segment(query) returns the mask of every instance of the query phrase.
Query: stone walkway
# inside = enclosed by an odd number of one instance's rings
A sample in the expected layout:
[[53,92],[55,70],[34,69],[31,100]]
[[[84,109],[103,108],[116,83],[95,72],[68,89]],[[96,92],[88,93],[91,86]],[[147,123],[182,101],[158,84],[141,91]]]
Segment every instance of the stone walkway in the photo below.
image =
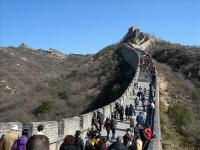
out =
[[[149,84],[151,80],[151,75],[149,73],[145,72],[140,72],[139,74],[138,85],[138,89],[141,85],[142,88],[146,88],[147,89],[146,96],[145,94],[146,99],[149,99]],[[122,123],[118,118],[117,122],[117,126],[116,133],[115,137],[119,136],[123,136],[126,133],[126,129],[130,127],[128,119],[127,121],[124,115],[124,120]],[[131,105],[135,106],[135,101],[136,95],[131,95],[128,100],[127,100],[125,105],[128,105],[133,104]],[[141,100],[138,107],[136,110],[136,116],[133,118],[136,119],[136,117],[142,110],[143,112],[142,104]],[[106,131],[107,130],[103,129],[102,134],[102,136],[106,136]],[[146,75],[148,75],[148,82],[146,79]],[[137,94],[137,89],[135,89],[136,92],[135,93]],[[112,135],[113,134],[110,134],[110,138]],[[111,141],[109,142],[114,142],[112,141]]]

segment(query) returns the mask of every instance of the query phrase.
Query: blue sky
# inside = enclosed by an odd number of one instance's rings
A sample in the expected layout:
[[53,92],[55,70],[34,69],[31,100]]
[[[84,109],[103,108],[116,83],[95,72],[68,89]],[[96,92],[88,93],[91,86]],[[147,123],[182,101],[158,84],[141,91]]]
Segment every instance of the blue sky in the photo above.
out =
[[22,42],[34,48],[40,48],[44,49],[55,48],[67,54],[70,53],[81,53],[79,54],[95,53],[107,45],[114,43],[119,41],[127,31],[130,26],[136,25],[143,31],[165,40],[186,45],[200,45],[200,2],[197,0],[159,0],[110,0],[42,0],[0,0],[0,46],[19,46]]

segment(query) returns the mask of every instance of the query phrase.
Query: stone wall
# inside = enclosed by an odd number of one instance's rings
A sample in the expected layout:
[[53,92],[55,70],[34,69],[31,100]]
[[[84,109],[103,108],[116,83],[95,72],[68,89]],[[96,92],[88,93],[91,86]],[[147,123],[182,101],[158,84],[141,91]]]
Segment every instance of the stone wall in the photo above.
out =
[[[153,139],[150,143],[148,147],[148,150],[162,150],[161,137],[160,122],[159,105],[159,88],[158,84],[157,75],[157,73],[158,75],[157,70],[155,66],[155,88],[154,86],[155,90],[155,93],[152,94],[154,95],[156,99],[155,104],[155,111],[153,119],[153,132],[155,136],[155,138],[153,138]],[[141,45],[130,44],[129,42],[129,46],[130,45],[134,48],[139,49],[141,51],[145,51],[146,48],[151,44],[151,40],[148,40]],[[127,46],[127,47],[131,48],[128,46]]]
[[153,126],[153,134],[157,137],[153,138],[153,139],[150,143],[148,149],[149,150],[162,150],[161,139],[160,121],[159,106],[159,89],[157,77],[157,69],[155,69],[155,99],[156,97],[155,106],[155,110],[153,122],[154,123]]
[[[70,135],[68,134],[74,135],[76,130],[81,130],[84,136],[89,127],[90,129],[91,127],[91,121],[93,113],[94,112],[89,112],[91,113],[87,113],[80,116],[76,116],[71,118],[62,119],[62,120],[58,122],[54,121],[40,122],[32,122],[24,126],[20,123],[16,122],[8,123],[0,123],[0,135],[6,133],[11,130],[10,129],[12,124],[18,124],[20,128],[19,132],[21,133],[23,127],[24,127],[29,128],[31,133],[29,134],[35,134],[37,131],[37,126],[42,123],[45,127],[44,134],[49,138],[51,145],[51,150],[58,150],[61,143],[65,135]],[[127,62],[136,72],[134,77],[131,82],[122,96],[113,102],[103,107],[96,110],[93,111],[95,111],[99,110],[100,111],[106,116],[104,117],[110,117],[112,112],[113,112],[115,105],[116,101],[123,105],[125,105],[126,100],[127,100],[133,91],[134,89],[134,83],[137,81],[139,73],[139,58],[138,53],[133,49],[128,48],[130,47],[124,46],[126,47],[122,49],[122,53],[124,58]]]
[[44,125],[44,133],[49,139],[51,143],[57,141],[58,139],[58,122],[56,121],[49,121],[45,122],[32,122],[25,127],[28,127],[29,128],[31,135],[33,135],[37,133],[38,132],[37,130],[37,126],[41,124]]
[[122,50],[122,54],[124,58],[131,67],[135,70],[137,69],[139,60],[139,57],[136,51],[132,51],[134,50],[126,45],[124,45],[124,48]]
[[142,44],[141,45],[130,43],[128,44],[137,49],[143,50],[144,51],[149,45],[150,47],[151,41],[149,38],[147,41],[146,41]]
[[74,135],[75,133],[75,129],[78,130],[80,130],[80,117],[76,117],[78,116],[70,118],[62,119],[61,122],[63,130],[62,134],[65,135]]

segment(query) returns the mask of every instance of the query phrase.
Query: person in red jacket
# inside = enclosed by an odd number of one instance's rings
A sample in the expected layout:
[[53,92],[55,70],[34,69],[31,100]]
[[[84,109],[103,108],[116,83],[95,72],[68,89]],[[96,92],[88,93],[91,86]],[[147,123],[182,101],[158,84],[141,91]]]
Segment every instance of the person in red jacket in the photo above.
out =
[[150,126],[146,125],[144,127],[144,131],[146,136],[147,142],[146,140],[143,146],[143,149],[147,149],[149,144],[153,137],[153,132]]
[[153,136],[153,132],[150,126],[146,125],[145,128],[145,133],[148,140],[151,141]]

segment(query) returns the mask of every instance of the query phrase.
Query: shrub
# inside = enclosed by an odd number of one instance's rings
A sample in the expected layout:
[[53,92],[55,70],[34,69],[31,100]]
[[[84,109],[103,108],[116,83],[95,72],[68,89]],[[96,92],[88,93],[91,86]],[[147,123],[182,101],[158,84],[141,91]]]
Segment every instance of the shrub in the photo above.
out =
[[173,104],[169,107],[168,111],[169,117],[170,115],[171,119],[172,117],[180,132],[181,130],[182,132],[182,127],[184,126],[188,126],[189,122],[191,122],[191,111],[187,108],[181,104],[175,103],[177,104]]
[[53,107],[53,102],[51,101],[45,101],[41,103],[42,104],[38,106],[35,110],[36,117],[38,114],[42,114],[51,112],[51,111]]

